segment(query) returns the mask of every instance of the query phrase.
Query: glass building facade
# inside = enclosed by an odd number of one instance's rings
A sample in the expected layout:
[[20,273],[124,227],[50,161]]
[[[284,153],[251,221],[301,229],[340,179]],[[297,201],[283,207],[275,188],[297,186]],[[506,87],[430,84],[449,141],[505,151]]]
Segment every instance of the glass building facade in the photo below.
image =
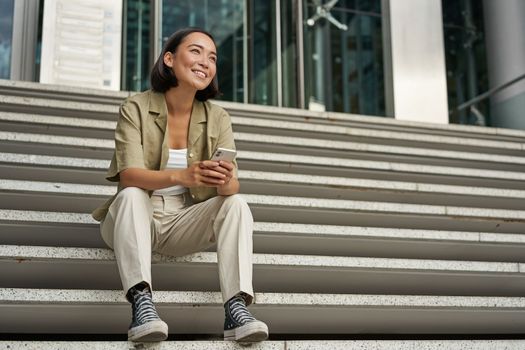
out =
[[[149,72],[165,40],[178,29],[189,26],[203,27],[214,35],[218,50],[218,77],[222,100],[243,103],[398,118],[400,90],[410,102],[410,93],[401,90],[410,85],[410,78],[402,75],[400,47],[405,50],[405,55],[412,54],[394,28],[401,25],[405,31],[418,30],[409,22],[415,13],[405,12],[406,18],[397,18],[401,12],[395,6],[407,6],[407,1],[398,0],[116,0],[122,2],[121,69],[121,90],[142,91],[149,88]],[[416,13],[432,2],[439,10],[431,15],[441,32],[431,32],[435,37],[419,43],[423,47],[429,43],[441,43],[435,56],[442,56],[445,68],[441,74],[444,87],[445,118],[451,123],[525,128],[525,123],[513,110],[525,103],[525,86],[514,85],[512,93],[496,95],[464,108],[458,108],[485,92],[519,76],[520,68],[525,74],[525,62],[514,73],[498,67],[517,65],[493,57],[496,50],[511,50],[503,56],[517,57],[521,47],[502,48],[500,28],[519,24],[503,19],[506,13],[525,12],[525,2],[520,0],[430,0],[423,2],[410,0],[411,6],[419,6]],[[22,79],[13,75],[13,42],[18,36],[12,31],[17,17],[16,3],[24,1],[38,7],[38,21],[33,26],[36,33],[34,80],[38,81],[41,58],[43,6],[47,0],[1,0],[0,5],[0,79]],[[418,62],[414,70],[431,70],[439,66],[429,62]],[[511,36],[521,40],[524,32],[519,30]]]

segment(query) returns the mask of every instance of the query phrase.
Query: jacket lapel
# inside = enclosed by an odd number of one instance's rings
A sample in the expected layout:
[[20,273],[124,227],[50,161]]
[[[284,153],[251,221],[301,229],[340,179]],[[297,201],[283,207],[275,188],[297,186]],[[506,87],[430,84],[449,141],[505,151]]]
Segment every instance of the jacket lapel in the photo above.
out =
[[166,132],[167,120],[167,108],[164,96],[164,94],[155,92],[151,92],[151,97],[150,101],[149,110],[150,114],[155,118],[155,122],[164,134]]
[[165,169],[168,160],[169,152],[167,142],[167,109],[164,94],[152,91],[151,94],[149,109],[150,116],[154,119],[155,124],[159,127],[162,132],[163,136],[162,144],[160,165],[160,169]]
[[188,148],[192,148],[193,146],[200,138],[204,133],[206,125],[207,120],[207,116],[206,111],[204,107],[204,103],[197,100],[194,100],[192,112],[190,120],[188,135]]

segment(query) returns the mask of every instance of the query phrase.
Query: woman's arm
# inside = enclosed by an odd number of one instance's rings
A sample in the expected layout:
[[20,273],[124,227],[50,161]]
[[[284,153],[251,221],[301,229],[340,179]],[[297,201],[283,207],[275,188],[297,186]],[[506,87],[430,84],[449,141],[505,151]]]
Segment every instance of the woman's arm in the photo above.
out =
[[120,182],[122,187],[137,187],[148,190],[154,190],[168,187],[176,185],[180,185],[188,188],[200,186],[213,187],[220,187],[226,185],[229,180],[228,174],[224,172],[218,162],[214,161],[195,162],[187,168],[182,170],[151,170],[140,168],[129,168],[120,172]]

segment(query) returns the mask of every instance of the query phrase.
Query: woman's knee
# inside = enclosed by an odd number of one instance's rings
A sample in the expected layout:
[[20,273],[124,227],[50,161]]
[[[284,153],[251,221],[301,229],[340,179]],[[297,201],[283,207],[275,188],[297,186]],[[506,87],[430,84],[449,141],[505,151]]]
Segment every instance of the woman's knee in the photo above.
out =
[[239,194],[233,194],[235,195],[231,195],[224,198],[223,207],[224,208],[225,208],[229,211],[236,211],[240,213],[241,215],[245,215],[250,217],[252,216],[251,211],[245,199]]
[[146,190],[136,187],[126,187],[119,192],[115,200],[119,199],[120,200],[125,200],[148,199],[149,197],[146,191]]
[[226,196],[224,198],[223,205],[224,205],[231,208],[237,207],[238,208],[248,208],[248,205],[244,198],[239,194],[232,194],[234,195]]
[[148,213],[152,212],[150,199],[147,191],[137,187],[126,187],[119,192],[108,210],[114,215],[118,213],[133,211],[144,212]]

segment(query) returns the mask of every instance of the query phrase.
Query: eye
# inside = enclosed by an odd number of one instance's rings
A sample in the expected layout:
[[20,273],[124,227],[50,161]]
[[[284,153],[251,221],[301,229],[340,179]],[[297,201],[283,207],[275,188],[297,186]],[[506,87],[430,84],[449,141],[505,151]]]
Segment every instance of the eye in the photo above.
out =
[[190,52],[198,54],[200,53],[199,49],[195,48],[194,48],[190,50]]
[[210,58],[210,62],[211,60],[214,64],[215,63],[217,62],[217,58],[215,56],[211,56]]

